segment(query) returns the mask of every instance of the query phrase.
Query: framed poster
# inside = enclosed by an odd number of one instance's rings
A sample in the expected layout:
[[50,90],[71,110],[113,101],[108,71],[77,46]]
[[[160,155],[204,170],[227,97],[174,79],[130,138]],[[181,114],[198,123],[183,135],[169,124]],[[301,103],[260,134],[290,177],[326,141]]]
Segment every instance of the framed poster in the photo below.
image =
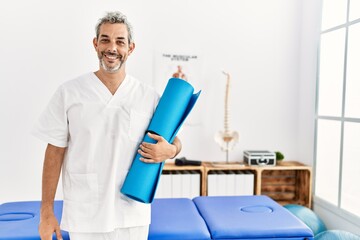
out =
[[[194,92],[201,90],[201,82],[202,78],[201,75],[202,65],[200,56],[196,53],[186,53],[184,52],[180,53],[168,51],[162,50],[164,51],[157,51],[155,54],[155,59],[154,63],[155,67],[154,72],[154,86],[158,93],[162,94],[165,88],[167,83],[170,78],[179,78],[190,83],[194,88]],[[190,114],[188,118],[184,124],[188,126],[191,125],[199,125],[201,122],[200,114],[200,110],[195,107],[194,111]]]

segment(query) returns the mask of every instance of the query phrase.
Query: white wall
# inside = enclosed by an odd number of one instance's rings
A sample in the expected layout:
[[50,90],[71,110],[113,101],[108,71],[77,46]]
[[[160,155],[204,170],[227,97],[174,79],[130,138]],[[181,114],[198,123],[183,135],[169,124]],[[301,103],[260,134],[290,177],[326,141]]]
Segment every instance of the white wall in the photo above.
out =
[[298,110],[299,114],[298,123],[298,157],[303,162],[312,165],[313,163],[314,149],[315,114],[316,92],[317,66],[317,56],[320,36],[321,12],[321,1],[303,0],[302,5],[301,36],[299,72],[299,101]]
[[[1,68],[0,107],[2,111],[0,129],[0,202],[40,199],[41,171],[45,144],[29,135],[31,128],[59,84],[83,73],[97,70],[97,60],[92,44],[95,23],[104,12],[110,10],[119,10],[127,14],[135,29],[136,48],[128,63],[128,72],[144,81],[152,83],[154,74],[154,53],[156,49],[169,48],[200,52],[203,60],[202,77],[199,85],[203,92],[195,110],[202,115],[202,126],[184,126],[182,133],[183,149],[182,156],[205,161],[225,161],[225,155],[215,143],[213,139],[215,133],[223,128],[223,101],[225,89],[225,79],[219,70],[224,69],[232,74],[230,127],[240,133],[240,141],[230,155],[230,161],[242,161],[242,151],[249,149],[281,150],[287,158],[312,164],[312,154],[303,154],[304,148],[307,153],[312,152],[313,131],[311,123],[313,106],[301,97],[313,91],[312,70],[299,64],[306,56],[301,55],[302,39],[302,0],[221,0],[165,0],[143,1],[139,0],[125,1],[73,1],[19,0],[8,2],[0,11],[0,27],[2,34],[0,40]],[[302,81],[309,76],[306,86]],[[300,74],[300,69],[307,71]],[[303,126],[302,121],[309,122]]]

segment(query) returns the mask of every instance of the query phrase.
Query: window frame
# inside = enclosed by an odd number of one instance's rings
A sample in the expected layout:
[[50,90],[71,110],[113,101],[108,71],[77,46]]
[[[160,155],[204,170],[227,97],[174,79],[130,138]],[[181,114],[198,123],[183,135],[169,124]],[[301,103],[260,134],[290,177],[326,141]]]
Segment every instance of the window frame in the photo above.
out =
[[[314,149],[314,178],[316,181],[317,173],[317,151],[318,129],[318,122],[320,119],[337,121],[341,123],[340,132],[340,145],[339,168],[339,183],[338,192],[339,190],[337,205],[335,205],[316,195],[316,187],[314,183],[314,196],[313,201],[334,214],[346,219],[356,225],[360,226],[360,216],[354,214],[346,210],[341,207],[342,184],[343,160],[344,136],[344,126],[346,122],[351,122],[360,123],[360,118],[355,118],[345,117],[346,94],[347,66],[348,51],[349,29],[351,25],[360,24],[360,17],[354,20],[349,21],[350,9],[351,5],[350,4],[351,0],[347,0],[346,15],[346,23],[326,29],[320,31],[320,39],[318,44],[317,63],[316,92],[315,118]],[[341,103],[342,108],[340,117],[334,116],[329,116],[319,115],[319,107],[320,75],[321,38],[323,34],[326,34],[344,28],[345,30],[345,45],[343,65],[343,76],[342,80],[343,85]]]

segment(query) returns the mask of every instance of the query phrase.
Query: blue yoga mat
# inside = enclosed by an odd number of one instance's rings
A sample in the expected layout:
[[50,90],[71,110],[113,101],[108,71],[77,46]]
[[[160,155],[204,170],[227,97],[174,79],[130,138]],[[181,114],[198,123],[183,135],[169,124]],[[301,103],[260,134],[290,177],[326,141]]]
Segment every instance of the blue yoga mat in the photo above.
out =
[[[160,100],[152,118],[146,133],[151,132],[160,135],[169,142],[172,143],[177,133],[195,104],[201,92],[194,94],[194,89],[191,84],[181,79],[175,78],[171,78],[168,83]],[[121,189],[121,193],[137,201],[145,203],[150,203],[153,201],[164,163],[144,163],[138,159],[142,156],[137,153],[135,157]],[[157,142],[145,134],[143,141],[150,143],[155,143]]]

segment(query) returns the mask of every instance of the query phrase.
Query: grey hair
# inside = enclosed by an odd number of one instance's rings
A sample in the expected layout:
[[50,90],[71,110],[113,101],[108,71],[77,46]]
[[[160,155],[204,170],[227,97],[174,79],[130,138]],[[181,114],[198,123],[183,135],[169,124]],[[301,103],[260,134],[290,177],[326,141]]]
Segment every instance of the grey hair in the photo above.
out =
[[96,31],[96,38],[98,39],[100,32],[100,28],[102,24],[109,23],[113,24],[118,23],[125,24],[127,28],[128,32],[128,38],[129,44],[134,42],[133,37],[133,30],[132,26],[125,15],[120,12],[116,11],[114,12],[107,12],[105,16],[99,19],[95,29]]

